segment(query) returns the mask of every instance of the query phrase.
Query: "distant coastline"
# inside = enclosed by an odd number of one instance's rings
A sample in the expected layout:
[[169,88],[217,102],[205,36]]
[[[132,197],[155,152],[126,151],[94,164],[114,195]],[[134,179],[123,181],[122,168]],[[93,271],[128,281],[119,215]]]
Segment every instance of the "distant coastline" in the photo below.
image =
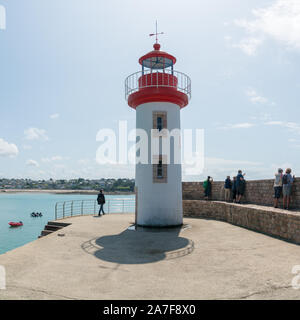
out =
[[[0,194],[3,193],[43,193],[62,194],[76,194],[95,195],[99,193],[99,191],[97,190],[65,190],[57,189],[59,190],[51,189],[0,189]],[[117,191],[119,192],[105,192],[106,195],[134,195],[134,192],[121,192]]]

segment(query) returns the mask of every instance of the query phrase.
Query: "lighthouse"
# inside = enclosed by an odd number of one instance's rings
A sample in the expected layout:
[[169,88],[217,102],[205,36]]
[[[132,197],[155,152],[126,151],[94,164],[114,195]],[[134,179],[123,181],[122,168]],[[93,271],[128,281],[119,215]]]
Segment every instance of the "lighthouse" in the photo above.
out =
[[[147,227],[163,227],[180,226],[183,222],[182,199],[182,176],[181,159],[177,161],[181,156],[180,129],[180,115],[181,109],[187,106],[191,97],[191,80],[186,74],[173,70],[177,59],[172,55],[161,50],[161,46],[158,42],[156,33],[156,42],[152,51],[146,54],[139,59],[141,70],[128,76],[125,81],[125,95],[129,106],[136,110],[136,129],[145,133],[144,135],[137,137],[137,146],[141,139],[147,136],[147,140],[143,148],[137,148],[136,155],[136,176],[135,180],[136,202],[136,225]],[[167,145],[169,148],[162,147]]]

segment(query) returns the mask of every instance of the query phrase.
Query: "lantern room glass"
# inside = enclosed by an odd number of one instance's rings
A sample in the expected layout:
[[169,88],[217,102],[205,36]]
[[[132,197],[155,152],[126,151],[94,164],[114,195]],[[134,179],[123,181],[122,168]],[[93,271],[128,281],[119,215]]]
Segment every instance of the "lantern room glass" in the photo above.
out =
[[174,72],[173,73],[174,69],[173,67],[174,65],[172,60],[164,57],[156,56],[158,57],[154,57],[143,60],[142,65],[142,73],[144,76],[145,72],[145,68],[147,68],[151,70],[151,72],[154,70],[158,71],[159,70],[163,70],[164,73],[166,71],[164,70],[170,67],[171,69],[171,73],[173,76]]

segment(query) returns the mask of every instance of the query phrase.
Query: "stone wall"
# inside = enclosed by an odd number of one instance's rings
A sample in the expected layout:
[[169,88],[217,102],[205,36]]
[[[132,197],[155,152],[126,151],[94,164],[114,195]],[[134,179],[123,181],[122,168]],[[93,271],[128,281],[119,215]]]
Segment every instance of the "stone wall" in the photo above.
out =
[[[274,200],[273,196],[274,192],[273,189],[274,179],[268,180],[250,180],[246,182],[246,190],[243,202],[270,206],[268,205],[273,205]],[[204,195],[203,182],[183,182],[183,200],[199,200],[204,199]],[[217,181],[212,183],[212,191],[211,200],[224,201],[224,181]],[[295,180],[292,189],[292,195],[291,208],[300,208],[300,180],[299,178]],[[280,206],[282,203],[282,198],[280,201]]]
[[185,217],[191,217],[213,219],[228,222],[235,225],[247,228],[252,230],[261,232],[269,235],[278,237],[295,243],[300,244],[300,214],[296,212],[291,212],[273,208],[254,205],[242,205],[231,203],[211,201],[195,200],[183,200],[183,211]]

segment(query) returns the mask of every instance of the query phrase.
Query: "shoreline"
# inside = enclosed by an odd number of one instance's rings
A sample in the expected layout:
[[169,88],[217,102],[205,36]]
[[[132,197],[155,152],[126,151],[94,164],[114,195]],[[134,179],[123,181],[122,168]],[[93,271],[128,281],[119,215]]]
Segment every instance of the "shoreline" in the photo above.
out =
[[[5,194],[26,193],[41,193],[62,194],[79,194],[92,195],[96,195],[100,192],[97,190],[65,190],[57,189],[59,190],[47,189],[42,189],[44,190],[38,189],[0,189],[0,194]],[[132,192],[104,192],[105,195],[133,195],[136,193]]]

